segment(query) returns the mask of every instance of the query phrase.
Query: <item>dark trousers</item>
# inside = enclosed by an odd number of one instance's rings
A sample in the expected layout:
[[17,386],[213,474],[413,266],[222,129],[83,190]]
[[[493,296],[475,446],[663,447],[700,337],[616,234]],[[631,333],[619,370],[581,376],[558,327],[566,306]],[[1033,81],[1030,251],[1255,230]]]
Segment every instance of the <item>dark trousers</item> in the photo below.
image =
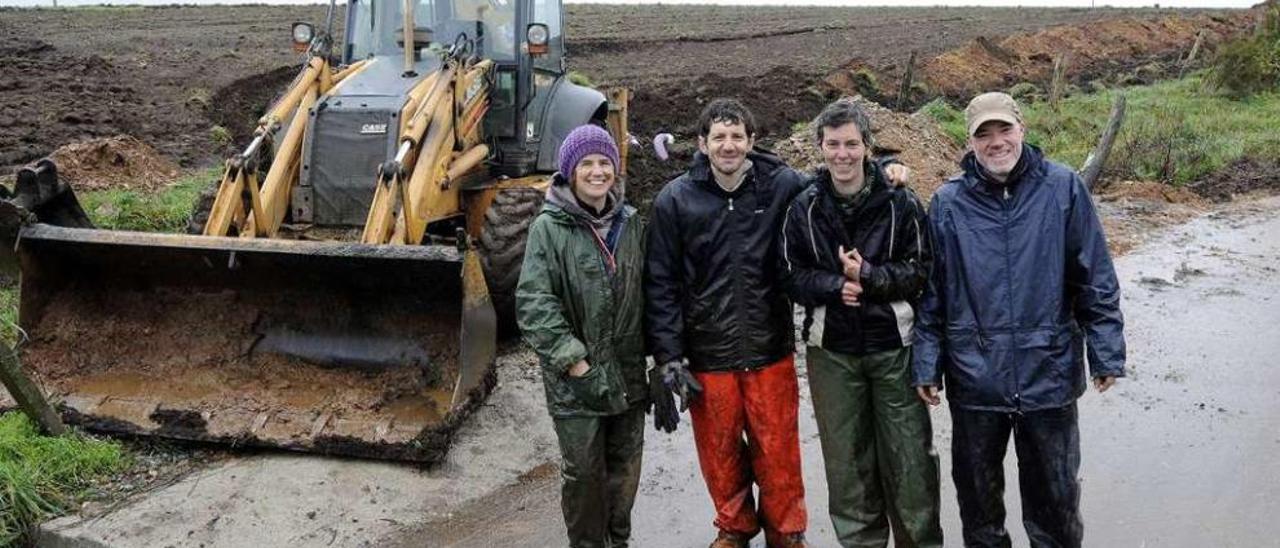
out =
[[830,515],[839,544],[847,548],[888,547],[891,527],[896,548],[941,547],[943,542],[939,513],[940,502],[938,457],[932,443],[933,436],[928,408],[917,396],[909,381],[910,347],[863,356],[852,356],[810,345],[807,352],[809,381],[827,477]]
[[1024,525],[1032,547],[1052,547],[1075,548],[1082,545],[1083,527],[1079,511],[1080,490],[1078,476],[1080,454],[1076,404],[1061,408],[1023,413],[1010,413],[964,410],[953,407],[952,471],[962,520],[964,544],[968,547],[1011,547],[1011,542],[1004,525],[1006,514],[1003,502],[1004,486],[1004,459],[1009,437],[1012,431],[1017,456]]
[[562,508],[571,548],[622,548],[628,545],[631,529],[631,513],[639,484],[645,417],[644,406],[636,405],[622,414],[600,417],[556,418],[554,423],[562,455]]

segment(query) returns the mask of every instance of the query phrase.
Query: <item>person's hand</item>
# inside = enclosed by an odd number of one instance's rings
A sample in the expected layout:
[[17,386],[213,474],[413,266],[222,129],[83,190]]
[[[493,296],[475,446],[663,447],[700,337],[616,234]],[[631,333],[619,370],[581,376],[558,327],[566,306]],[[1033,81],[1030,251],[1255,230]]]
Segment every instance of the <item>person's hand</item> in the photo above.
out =
[[693,376],[686,365],[681,361],[672,361],[663,365],[660,369],[661,376],[665,386],[680,397],[681,401],[680,412],[687,410],[692,400],[698,397],[703,390],[702,386]]
[[842,245],[838,247],[838,257],[842,266],[842,271],[846,278],[855,282],[860,282],[861,267],[863,260],[855,248],[846,252]]
[[858,299],[859,295],[863,292],[861,286],[855,282],[846,280],[842,286],[841,297],[842,303],[847,306],[854,307],[860,306]]
[[663,376],[660,368],[654,368],[649,371],[649,412],[653,414],[654,426],[656,430],[671,433],[676,430],[679,422],[679,413],[676,407],[672,390],[667,387],[663,380]]
[[895,186],[902,187],[906,187],[909,181],[911,172],[910,168],[900,163],[895,163],[884,167],[884,173],[889,182]]
[[568,375],[572,377],[580,377],[586,374],[590,370],[590,366],[586,360],[581,360],[568,368]]
[[938,406],[942,401],[938,395],[938,386],[933,385],[916,386],[917,393],[920,399],[928,405],[933,406]]
[[1093,384],[1098,393],[1104,393],[1115,384],[1117,377],[1111,376],[1101,376],[1093,378]]

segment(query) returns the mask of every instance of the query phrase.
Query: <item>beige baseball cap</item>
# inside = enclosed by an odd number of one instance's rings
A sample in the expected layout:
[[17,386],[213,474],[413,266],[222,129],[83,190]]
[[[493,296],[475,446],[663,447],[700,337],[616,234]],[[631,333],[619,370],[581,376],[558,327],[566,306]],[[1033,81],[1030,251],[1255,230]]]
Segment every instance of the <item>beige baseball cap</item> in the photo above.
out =
[[996,120],[1018,125],[1022,124],[1022,115],[1016,102],[1010,95],[1000,92],[989,92],[977,96],[969,103],[965,110],[965,116],[969,136],[973,136],[979,127],[986,122]]

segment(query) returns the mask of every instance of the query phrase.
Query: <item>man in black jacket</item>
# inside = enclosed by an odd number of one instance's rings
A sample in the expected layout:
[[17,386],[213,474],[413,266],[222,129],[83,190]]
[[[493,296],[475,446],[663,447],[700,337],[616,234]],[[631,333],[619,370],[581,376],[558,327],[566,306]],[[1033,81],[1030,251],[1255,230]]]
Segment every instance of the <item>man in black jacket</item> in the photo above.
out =
[[924,207],[910,190],[890,186],[868,152],[872,145],[869,119],[861,107],[839,100],[825,108],[815,121],[817,142],[826,162],[787,210],[780,242],[783,284],[795,303],[804,306],[809,381],[828,480],[829,511],[838,540],[844,547],[887,546],[892,518],[896,546],[942,546],[939,516],[939,474],[928,409],[916,396],[910,382],[910,350],[915,305],[927,279],[931,258]]
[[[768,151],[754,148],[756,125],[750,112],[735,99],[716,99],[706,106],[699,119],[699,151],[688,171],[663,187],[652,208],[645,289],[648,341],[659,369],[650,377],[657,380],[655,391],[675,390],[690,409],[701,468],[716,510],[717,547],[743,546],[763,528],[769,546],[803,546],[807,520],[801,474],[798,431],[798,385],[794,365],[794,336],[791,304],[778,282],[777,236],[786,207],[801,189],[805,178]],[[759,485],[761,499],[758,511],[753,496],[753,482]],[[900,178],[905,178],[905,168],[898,168]]]

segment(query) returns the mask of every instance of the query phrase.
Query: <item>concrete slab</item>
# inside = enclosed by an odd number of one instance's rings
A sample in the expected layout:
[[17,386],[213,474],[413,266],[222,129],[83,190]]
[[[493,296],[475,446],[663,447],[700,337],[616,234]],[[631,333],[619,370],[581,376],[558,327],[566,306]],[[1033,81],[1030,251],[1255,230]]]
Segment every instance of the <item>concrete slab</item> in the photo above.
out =
[[[1269,199],[1211,215],[1174,229],[1116,262],[1123,286],[1131,375],[1102,397],[1091,391],[1081,401],[1083,511],[1090,546],[1258,546],[1274,544],[1273,516],[1280,511],[1280,461],[1270,457],[1280,445],[1280,369],[1273,367],[1280,340],[1267,336],[1280,321],[1274,299],[1280,292],[1280,199]],[[96,519],[65,518],[42,526],[37,543],[52,547],[273,546],[423,547],[560,546],[567,544],[559,506],[558,452],[532,354],[517,350],[500,357],[500,385],[487,403],[460,432],[447,463],[432,470],[387,463],[274,454],[235,459]],[[634,539],[639,546],[703,547],[713,535],[711,506],[699,471],[687,416],[674,436],[647,431],[640,495],[633,513]],[[827,507],[826,482],[806,384],[801,386],[801,439],[811,544],[834,546]],[[942,518],[948,546],[960,546],[960,526],[950,474],[950,421],[944,406],[933,411],[937,447],[942,459]],[[1015,545],[1025,545],[1016,486],[1016,458],[1006,460],[1008,520]]]
[[[1275,515],[1280,512],[1280,461],[1273,457],[1280,444],[1280,368],[1274,367],[1280,341],[1273,334],[1280,320],[1276,299],[1280,292],[1280,197],[1232,206],[1171,230],[1116,261],[1122,287],[1129,357],[1129,376],[1104,395],[1090,390],[1079,402],[1082,445],[1082,506],[1088,546],[1238,547],[1276,545]],[[457,548],[486,548],[490,546],[563,546],[568,543],[559,508],[559,476],[544,473],[472,502],[454,518],[413,526],[379,542],[379,547],[408,548],[427,545]],[[714,535],[712,506],[700,476],[687,416],[675,435],[647,433],[640,491],[633,515],[633,541],[637,546],[704,547]],[[837,546],[827,513],[826,481],[806,380],[802,375],[800,424],[802,457],[809,521],[808,539],[813,546]],[[945,404],[932,410],[936,446],[942,461],[942,520],[947,546],[961,546],[961,524],[950,470],[951,421]],[[1006,525],[1016,547],[1028,544],[1021,522],[1016,459],[1011,446],[1006,462]],[[751,546],[764,547],[759,536]]]
[[429,468],[397,463],[328,458],[299,454],[269,453],[234,459],[202,471],[104,515],[92,518],[66,517],[43,524],[37,535],[37,545],[65,548],[304,546],[356,547],[376,545],[371,541],[414,524],[450,518],[452,511],[472,499],[516,482],[523,473],[559,457],[534,356],[526,349],[504,354],[498,361],[499,384],[489,399],[458,432],[446,463]]

